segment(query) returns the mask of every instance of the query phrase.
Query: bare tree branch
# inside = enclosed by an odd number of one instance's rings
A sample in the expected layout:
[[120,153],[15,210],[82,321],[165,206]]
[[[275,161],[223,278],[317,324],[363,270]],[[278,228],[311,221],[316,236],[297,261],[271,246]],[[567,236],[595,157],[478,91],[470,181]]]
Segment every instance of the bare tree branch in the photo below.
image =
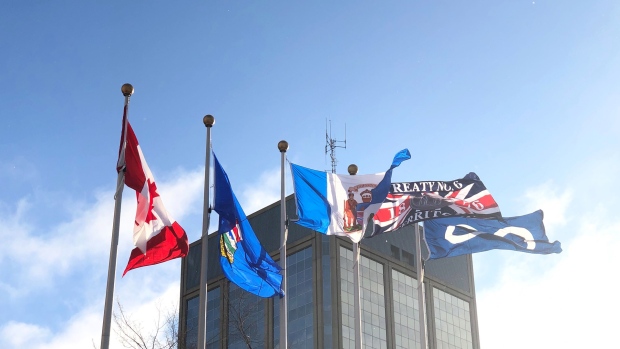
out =
[[133,320],[129,314],[127,314],[121,303],[117,299],[118,312],[113,312],[113,318],[115,326],[114,331],[118,336],[122,345],[126,348],[135,349],[174,349],[178,347],[178,308],[175,307],[174,310],[170,311],[162,318],[161,304],[156,305],[157,315],[154,321],[154,329],[150,333],[144,330],[143,326],[137,321]]
[[236,289],[233,295],[226,295],[225,301],[228,302],[228,306],[229,326],[233,327],[235,331],[231,331],[229,334],[229,338],[233,339],[235,338],[239,339],[245,343],[248,349],[252,349],[253,345],[258,343],[260,339],[252,338],[251,336],[253,328],[259,324],[255,316],[256,313],[263,304],[263,300],[252,297],[253,295],[241,289]]

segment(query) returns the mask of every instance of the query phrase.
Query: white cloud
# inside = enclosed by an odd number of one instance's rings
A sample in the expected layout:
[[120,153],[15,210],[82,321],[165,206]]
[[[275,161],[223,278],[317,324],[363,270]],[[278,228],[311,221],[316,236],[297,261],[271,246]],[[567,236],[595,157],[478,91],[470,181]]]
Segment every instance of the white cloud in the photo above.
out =
[[[94,203],[88,206],[82,205],[72,213],[72,219],[54,226],[34,227],[29,223],[28,216],[36,214],[28,201],[20,200],[13,212],[4,212],[0,217],[0,237],[4,242],[0,247],[0,266],[4,263],[10,263],[17,266],[12,275],[12,281],[22,288],[28,288],[28,284],[36,283],[38,287],[51,285],[57,276],[64,276],[77,269],[83,269],[109,255],[114,202],[113,198],[114,194],[110,191],[101,191],[96,193]],[[196,211],[198,198],[201,198],[202,187],[201,170],[180,173],[173,182],[160,182],[160,193],[168,209],[176,219]],[[124,188],[119,237],[119,255],[123,260],[123,253],[131,249],[131,228],[135,213],[135,197],[132,190]],[[0,281],[1,288],[11,293],[11,287]]]
[[27,345],[30,346],[34,343],[39,343],[43,342],[51,336],[51,330],[34,325],[10,321],[0,329],[0,344],[3,344],[3,347],[12,348],[22,348]]
[[[148,277],[142,278],[138,278],[135,282],[128,285],[120,292],[118,292],[118,300],[122,305],[126,315],[135,323],[140,325],[142,329],[142,333],[147,336],[156,332],[157,321],[164,321],[167,314],[179,308],[179,299],[180,285],[178,277],[179,265],[175,268],[170,268],[173,273],[168,272],[165,277],[152,278],[152,272]],[[111,335],[111,343],[115,344],[114,348],[120,348],[120,340],[118,335],[114,330],[116,326],[113,322],[113,332]],[[96,338],[99,338],[100,333],[96,333]],[[140,294],[141,290],[149,290]],[[160,333],[160,339],[164,334]],[[115,311],[118,311],[116,304]],[[101,322],[101,316],[98,321]]]
[[552,182],[548,182],[544,184],[530,189],[526,191],[524,199],[527,213],[540,209],[542,209],[544,213],[544,222],[547,230],[565,225],[567,220],[565,214],[569,204],[572,200],[573,195],[571,190],[567,190],[561,193],[558,193],[558,187]]
[[[532,208],[542,208],[545,212],[545,223],[550,240],[559,239],[562,243],[563,253],[545,256],[517,253],[505,253],[501,262],[501,275],[494,284],[478,287],[477,296],[481,348],[584,348],[607,347],[616,341],[613,324],[607,319],[620,311],[620,303],[616,302],[614,273],[613,268],[620,264],[620,234],[620,221],[607,211],[603,201],[599,201],[599,205],[591,205],[583,212],[578,200],[572,201],[574,191],[554,189],[552,182],[527,191],[526,196]],[[475,263],[489,257],[475,258],[474,266],[484,272],[476,272],[477,286],[480,274],[485,278],[485,267]]]
[[[10,349],[14,348],[55,349],[92,348],[93,339],[98,348],[100,342],[113,210],[113,192],[108,190],[95,193],[93,202],[89,204],[80,203],[75,207],[57,206],[71,210],[71,218],[55,225],[36,226],[27,218],[36,213],[35,203],[23,200],[13,205],[0,203],[0,237],[4,242],[0,247],[0,265],[4,270],[0,277],[0,307],[6,310],[13,301],[25,307],[18,313],[12,314],[5,312],[0,323],[0,347]],[[148,326],[156,315],[158,303],[165,308],[178,305],[180,260],[133,270],[123,278],[119,278],[131,249],[131,229],[135,211],[135,198],[133,191],[125,189],[121,217],[115,298],[119,299],[132,317]],[[166,182],[158,180],[158,187],[167,208],[177,220],[202,210],[202,190],[204,171],[199,169],[195,171],[177,173],[172,181]],[[63,313],[53,314],[42,314],[34,320],[23,320],[22,314],[33,314],[38,312],[29,299],[48,297]],[[64,289],[79,290],[80,299],[67,299],[49,298],[47,293],[62,294]],[[122,348],[113,332],[111,348]]]
[[203,168],[188,172],[183,170],[176,171],[172,181],[161,182],[156,178],[158,185],[158,189],[164,203],[171,216],[179,221],[184,217],[188,215],[197,213],[202,214],[203,201],[204,175],[204,166]]
[[263,172],[256,180],[241,191],[241,196],[239,199],[244,211],[248,215],[258,210],[279,200],[281,195],[281,173],[279,168]]
[[[7,349],[29,348],[34,349],[76,349],[93,348],[93,342],[98,349],[100,343],[103,315],[103,304],[91,304],[85,306],[82,310],[72,316],[61,326],[61,330],[53,332],[49,327],[12,321],[0,327],[0,347]],[[155,322],[161,314],[162,320],[167,311],[171,311],[174,307],[178,307],[179,291],[179,282],[169,278],[163,290],[158,295],[154,292],[149,292],[148,296],[141,295],[138,291],[145,286],[132,285],[132,289],[124,287],[123,296],[119,298],[127,315],[137,323],[141,324],[144,333],[154,333]],[[116,349],[123,348],[114,329],[116,325],[112,323],[112,332],[110,338],[110,349]]]
[[502,281],[495,286],[478,293],[478,309],[482,348],[585,348],[608,347],[610,343],[616,342],[614,324],[608,319],[620,311],[620,303],[616,302],[615,282],[611,268],[620,264],[620,237],[617,233],[620,229],[620,223],[606,224],[599,224],[595,222],[583,222],[572,229],[579,232],[577,237],[563,246],[564,252],[548,260],[549,256],[542,256],[535,264],[532,260],[506,268]]
[[[96,257],[101,255],[106,251],[104,227],[107,232],[109,249],[109,239],[112,207],[110,198],[104,199],[103,195],[98,195],[94,205],[82,211],[79,217],[75,217],[72,221],[53,226],[34,227],[29,221],[29,215],[37,215],[29,202],[22,200],[17,204],[14,211],[4,212],[0,217],[0,237],[4,243],[0,245],[1,265],[12,265],[11,272],[4,275],[3,279],[22,289],[35,282],[39,287],[49,286],[57,275],[65,275],[70,269],[80,266],[80,262],[87,262],[90,257]],[[5,280],[9,275],[11,280]]]

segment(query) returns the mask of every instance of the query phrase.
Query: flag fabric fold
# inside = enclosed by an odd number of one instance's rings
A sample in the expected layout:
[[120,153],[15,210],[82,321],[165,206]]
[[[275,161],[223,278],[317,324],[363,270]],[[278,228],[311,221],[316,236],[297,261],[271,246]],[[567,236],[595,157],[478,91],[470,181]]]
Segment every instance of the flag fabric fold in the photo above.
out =
[[189,248],[187,236],[183,229],[168,213],[161,199],[153,176],[146,162],[136,136],[126,117],[126,112],[123,121],[123,129],[119,151],[119,158],[117,164],[117,171],[124,171],[124,182],[127,186],[136,191],[137,207],[133,231],[133,242],[136,247],[132,251],[124,275],[130,270],[141,267],[160,263],[187,255]]
[[436,181],[402,182],[392,183],[387,197],[373,217],[374,225],[372,236],[396,230],[402,227],[419,222],[433,219],[456,216],[483,218],[501,218],[501,213],[498,205],[479,177],[475,173],[471,172],[463,178],[451,181]]
[[493,219],[482,219],[458,217],[445,218],[429,220],[424,222],[424,234],[430,253],[430,259],[456,256],[464,254],[481,252],[495,249],[510,250],[539,254],[559,253],[562,251],[560,241],[550,242],[546,234],[543,222],[543,211],[539,210],[529,214],[516,217],[505,217],[501,220]]
[[363,236],[369,218],[377,211],[389,192],[392,170],[411,157],[408,149],[403,149],[395,155],[391,167],[384,173],[360,175],[339,175],[310,169],[295,164],[291,164],[298,219],[295,223],[301,226],[309,228],[323,234],[330,235],[346,236],[354,242],[359,242]]
[[281,286],[282,280],[281,269],[272,259],[261,245],[252,228],[232,189],[229,179],[214,153],[214,210],[218,213],[219,219],[218,231],[220,235],[220,249],[221,253],[220,260],[222,269],[227,278],[243,289],[261,297],[271,297],[275,295],[284,296]]

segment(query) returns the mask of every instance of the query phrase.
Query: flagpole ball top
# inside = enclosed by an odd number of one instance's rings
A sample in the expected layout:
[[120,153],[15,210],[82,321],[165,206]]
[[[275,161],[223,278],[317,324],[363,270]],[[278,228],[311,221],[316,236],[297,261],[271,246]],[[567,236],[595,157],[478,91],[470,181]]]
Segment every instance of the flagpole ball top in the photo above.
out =
[[358,166],[354,164],[352,164],[348,166],[348,173],[351,175],[356,175],[358,171]]
[[288,142],[284,140],[278,142],[278,148],[282,153],[287,151],[288,147]]
[[212,115],[208,114],[203,117],[203,122],[205,126],[209,128],[213,126],[215,122],[215,118]]
[[134,93],[134,89],[132,85],[128,83],[122,84],[121,91],[125,97],[129,97],[130,96]]

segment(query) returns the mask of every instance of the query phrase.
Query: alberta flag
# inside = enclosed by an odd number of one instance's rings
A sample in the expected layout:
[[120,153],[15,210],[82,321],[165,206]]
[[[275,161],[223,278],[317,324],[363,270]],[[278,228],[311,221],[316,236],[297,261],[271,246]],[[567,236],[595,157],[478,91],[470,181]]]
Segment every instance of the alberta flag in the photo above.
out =
[[245,214],[232,190],[228,177],[214,153],[214,180],[215,184],[214,195],[214,210],[219,214],[219,224],[218,231],[220,235],[220,249],[221,253],[220,260],[222,269],[227,278],[243,289],[261,297],[271,297],[275,295],[284,296],[281,286],[282,280],[281,269],[263,248],[257,238]]
[[403,149],[395,155],[391,166],[386,173],[359,175],[339,175],[310,169],[291,163],[298,219],[297,224],[327,235],[347,236],[354,242],[360,242],[368,220],[377,210],[389,192],[392,170],[411,157],[408,149]]
[[526,215],[515,217],[506,217],[501,220],[491,219],[483,219],[456,217],[430,220],[424,222],[424,235],[430,251],[430,259],[435,259],[485,251],[495,249],[511,250],[537,254],[559,253],[562,251],[560,241],[550,242],[546,235],[543,220],[543,211],[539,210]]
[[132,250],[128,264],[124,271],[123,276],[130,270],[141,267],[161,263],[172,259],[186,256],[189,248],[188,240],[185,231],[175,220],[170,217],[162,201],[152,174],[147,164],[134,132],[127,119],[125,109],[117,169],[117,171],[125,171],[124,180],[125,184],[136,191],[137,209],[133,230],[133,242],[136,247]]
[[475,173],[471,172],[463,178],[451,181],[434,181],[402,182],[392,183],[389,193],[374,217],[374,228],[371,236],[396,230],[408,225],[423,221],[455,216],[482,218],[501,218],[501,213],[498,205],[479,177]]

